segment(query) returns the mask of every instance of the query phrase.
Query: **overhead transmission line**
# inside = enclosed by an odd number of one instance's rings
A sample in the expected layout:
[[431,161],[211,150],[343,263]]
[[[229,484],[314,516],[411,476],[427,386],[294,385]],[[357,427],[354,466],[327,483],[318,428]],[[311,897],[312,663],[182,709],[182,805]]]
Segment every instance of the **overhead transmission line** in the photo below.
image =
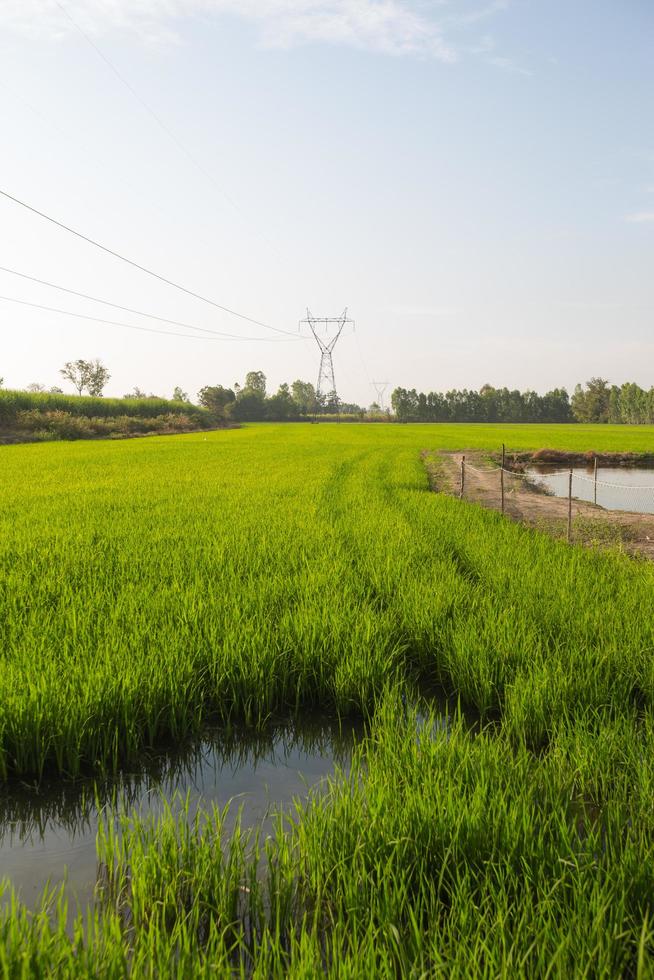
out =
[[[157,113],[142,97],[74,18],[65,5],[58,0],[54,0],[56,4],[77,31],[120,82],[136,100],[180,151],[190,162],[218,191],[225,200],[244,220],[249,221],[235,200],[228,195],[215,178],[195,157]],[[277,249],[269,239],[261,232],[257,230],[257,235],[277,254]]]
[[[139,331],[169,336],[183,337],[196,340],[223,340],[229,339],[221,336],[213,336],[203,337],[196,334],[186,334],[174,331],[168,331],[96,317],[31,302],[8,296],[0,295],[0,301],[5,301],[40,310],[51,312],[89,321],[116,326]],[[239,341],[248,341],[254,338],[235,336],[231,339]]]
[[282,334],[290,336],[296,339],[296,335],[290,331],[278,328],[226,307],[207,297],[194,291],[146,267],[65,224],[5,191],[0,188],[0,194],[6,198],[50,222],[56,226],[144,273],[186,294],[226,313],[263,328]]
[[0,272],[4,272],[59,291],[111,307],[115,309],[145,317],[164,323],[200,332],[224,339],[277,343],[289,343],[299,338],[280,339],[268,337],[250,337],[228,333],[198,326],[185,322],[162,317],[151,313],[128,307],[56,284],[0,265]]
[[[0,86],[64,141],[69,148],[72,142],[76,142],[79,148],[89,156],[96,168],[105,166],[106,161],[88,142],[80,138],[79,133],[63,129],[51,117],[47,116],[8,84],[0,77]],[[162,208],[143,197],[143,190],[117,173],[112,172],[112,179],[128,190],[138,194],[140,205],[159,217],[168,220],[168,216],[164,212]],[[198,240],[203,240],[207,245],[208,239],[201,231],[195,230],[194,234]]]

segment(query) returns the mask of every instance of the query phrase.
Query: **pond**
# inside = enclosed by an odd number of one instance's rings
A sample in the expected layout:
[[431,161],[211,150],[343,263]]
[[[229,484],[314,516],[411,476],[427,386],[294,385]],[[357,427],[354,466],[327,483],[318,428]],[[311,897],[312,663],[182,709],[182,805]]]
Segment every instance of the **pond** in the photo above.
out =
[[139,773],[124,775],[100,785],[91,780],[64,781],[34,789],[23,785],[0,787],[0,880],[6,877],[29,908],[35,906],[46,885],[56,886],[66,880],[70,925],[78,906],[84,908],[93,903],[97,872],[95,840],[99,822],[115,800],[124,800],[127,812],[145,815],[161,813],[166,800],[176,808],[188,794],[190,815],[213,804],[222,807],[235,800],[227,826],[233,826],[239,807],[243,829],[257,825],[272,827],[272,811],[291,810],[294,799],[304,798],[338,767],[347,769],[353,746],[362,734],[362,726],[325,720],[300,727],[281,726],[264,736],[254,737],[238,731],[227,739],[224,733],[211,735],[168,754],[156,757]]
[[[592,465],[588,467],[572,467],[573,479],[572,494],[575,499],[596,503],[605,509],[627,511],[637,513],[654,513],[654,469],[627,467],[598,468],[596,489],[594,481],[594,471]],[[526,469],[526,475],[557,497],[568,497],[569,471],[551,466],[533,465]]]

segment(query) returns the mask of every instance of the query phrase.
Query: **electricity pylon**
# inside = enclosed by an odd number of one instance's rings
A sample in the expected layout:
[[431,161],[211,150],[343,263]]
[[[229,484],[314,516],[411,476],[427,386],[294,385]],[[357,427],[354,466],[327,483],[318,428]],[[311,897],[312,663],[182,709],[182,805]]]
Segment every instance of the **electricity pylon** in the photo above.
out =
[[389,384],[389,381],[372,381],[371,384],[375,389],[377,396],[377,403],[380,409],[380,410],[384,411],[384,394]]
[[[319,403],[321,395],[332,401],[337,402],[337,397],[332,354],[335,346],[346,324],[354,324],[353,320],[347,318],[347,307],[341,316],[335,317],[314,317],[307,308],[307,316],[305,320],[300,321],[300,325],[308,324],[321,353],[320,364],[316,389],[316,398]],[[319,337],[318,330],[320,326],[324,326],[326,338]],[[332,334],[328,335],[329,327],[332,327]]]

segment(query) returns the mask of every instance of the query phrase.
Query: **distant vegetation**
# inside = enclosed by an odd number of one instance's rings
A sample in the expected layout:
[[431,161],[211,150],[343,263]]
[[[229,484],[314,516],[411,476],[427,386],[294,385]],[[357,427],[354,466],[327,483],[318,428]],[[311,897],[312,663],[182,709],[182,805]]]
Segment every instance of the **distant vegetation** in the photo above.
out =
[[426,393],[397,388],[392,392],[391,403],[399,421],[475,422],[570,422],[574,420],[567,391],[563,388],[553,390],[542,396],[531,390],[522,392],[505,388],[497,389],[485,384],[479,391],[469,390],[451,390],[445,393],[432,392]]
[[577,423],[654,424],[654,387],[647,391],[632,383],[611,386],[607,380],[593,377],[584,385],[577,385],[571,398],[565,388],[556,388],[542,395],[530,390],[522,391],[484,385],[479,391],[467,389],[425,393],[398,387],[391,394],[392,410],[380,408],[374,401],[367,409],[355,403],[343,403],[334,392],[329,395],[317,395],[313,383],[300,380],[281,384],[275,393],[268,393],[266,376],[262,370],[247,372],[243,386],[205,385],[197,394],[197,406],[180,386],[175,387],[172,399],[162,398],[136,387],[121,399],[101,397],[111,373],[99,360],[87,361],[80,359],[66,363],[59,373],[79,392],[76,396],[65,396],[59,388],[31,382],[24,391],[0,391],[0,440],[9,441],[114,437],[150,433],[169,433],[259,421],[286,422],[306,420],[372,422],[539,423]]
[[217,423],[206,409],[185,403],[158,398],[105,399],[100,397],[76,396],[49,393],[0,390],[0,439],[7,441],[42,441],[102,437],[116,437],[152,433],[172,433],[212,427]]
[[541,396],[530,389],[523,392],[485,385],[478,391],[466,389],[424,393],[397,387],[391,395],[391,405],[398,421],[444,422],[603,423],[654,424],[654,388],[644,390],[634,383],[626,383],[618,387],[601,378],[592,378],[584,385],[577,385],[571,399],[565,388],[557,388]]
[[301,421],[318,415],[325,420],[386,420],[390,417],[373,404],[367,411],[356,405],[344,404],[336,397],[317,397],[313,384],[299,380],[281,385],[275,394],[267,395],[265,374],[260,371],[248,372],[243,385],[235,384],[233,388],[216,385],[205,386],[198,393],[196,406],[180,386],[175,387],[172,399],[162,398],[136,387],[121,398],[103,398],[102,393],[110,376],[108,369],[98,360],[91,361],[79,360],[67,362],[60,373],[77,391],[77,395],[64,395],[60,388],[49,388],[39,383],[30,383],[24,391],[0,390],[0,441],[34,441],[125,436],[152,433],[164,434],[233,425],[245,421]]
[[103,391],[111,376],[107,368],[97,359],[90,361],[79,359],[75,361],[67,362],[59,372],[64,379],[71,382],[80,396],[86,391],[91,396],[102,396]]
[[571,401],[571,407],[576,420],[583,422],[642,424],[654,424],[654,388],[644,390],[634,383],[625,383],[620,387],[610,384],[605,379],[593,378],[585,386],[577,385]]
[[198,394],[199,402],[220,417],[237,421],[296,421],[316,416],[348,418],[359,420],[382,416],[386,418],[375,403],[367,410],[357,405],[342,402],[334,392],[328,396],[317,395],[313,384],[298,379],[291,384],[282,383],[275,394],[268,395],[266,375],[261,371],[247,372],[244,385],[235,384],[233,388],[226,388],[221,385],[204,387]]

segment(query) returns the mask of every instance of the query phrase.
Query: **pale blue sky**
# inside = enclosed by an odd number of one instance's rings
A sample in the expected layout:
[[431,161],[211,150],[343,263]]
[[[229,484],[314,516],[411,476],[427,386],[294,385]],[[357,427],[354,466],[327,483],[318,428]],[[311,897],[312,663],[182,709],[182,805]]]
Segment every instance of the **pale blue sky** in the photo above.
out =
[[[650,0],[384,0],[59,0],[0,0],[0,188],[215,301],[292,332],[308,304],[315,314],[338,314],[346,304],[357,323],[356,337],[345,333],[335,352],[336,382],[342,397],[366,403],[372,400],[371,377],[425,390],[492,384],[544,389],[597,375],[654,385],[652,323],[654,236],[654,135],[652,131],[654,7]],[[234,342],[162,336],[67,318],[0,300],[0,372],[7,386],[56,383],[64,359],[99,356],[113,371],[109,392],[120,395],[135,385],[166,395],[177,383],[193,394],[206,383],[234,384],[249,369],[264,369],[271,388],[297,377],[316,380],[316,347],[251,326],[146,278],[0,198],[0,265],[172,319],[269,341]],[[155,328],[158,324],[55,292],[0,272],[0,295]],[[63,6],[208,175],[193,165],[71,24]]]

